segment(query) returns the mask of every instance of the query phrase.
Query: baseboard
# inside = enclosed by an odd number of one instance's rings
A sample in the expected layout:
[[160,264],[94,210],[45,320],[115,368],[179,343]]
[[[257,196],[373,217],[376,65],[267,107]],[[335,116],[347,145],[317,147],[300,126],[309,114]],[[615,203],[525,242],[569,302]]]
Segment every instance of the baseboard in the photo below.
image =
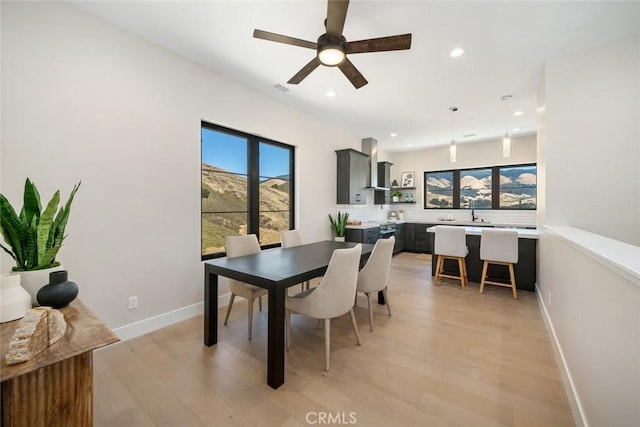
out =
[[542,312],[544,321],[551,336],[556,359],[559,363],[562,377],[568,397],[572,412],[574,421],[578,427],[589,427],[584,410],[581,404],[565,358],[554,328],[543,299],[541,292],[536,282],[536,292]]
[[[204,302],[201,302],[174,310],[113,329],[113,332],[123,341],[131,339],[178,322],[186,320],[204,313]],[[229,305],[230,293],[218,296],[218,308]]]

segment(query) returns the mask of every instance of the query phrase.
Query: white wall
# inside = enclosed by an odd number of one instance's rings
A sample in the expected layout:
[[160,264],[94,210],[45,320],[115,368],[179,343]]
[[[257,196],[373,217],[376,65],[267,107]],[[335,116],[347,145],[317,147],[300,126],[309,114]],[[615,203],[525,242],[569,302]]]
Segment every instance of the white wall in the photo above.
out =
[[[204,119],[297,146],[297,224],[309,241],[331,238],[326,214],[335,210],[336,149],[360,147],[361,136],[353,136],[276,102],[61,2],[2,2],[2,106],[1,191],[16,205],[21,205],[23,182],[29,176],[47,199],[59,188],[65,200],[74,183],[82,180],[67,228],[68,236],[59,257],[80,287],[80,296],[110,327],[117,327],[201,302],[203,298],[203,268],[200,261],[200,120]],[[127,311],[127,296],[138,295],[139,309]],[[1,271],[6,273],[13,263],[3,254]]]
[[[638,126],[640,115],[640,38],[619,41],[572,57],[549,61],[546,65],[539,96],[538,172],[544,174],[538,195],[544,206],[539,220],[542,225],[567,225],[640,246],[639,200],[640,196],[640,159]],[[538,285],[545,315],[554,333],[556,347],[563,355],[562,371],[572,382],[570,389],[578,425],[597,425],[640,426],[640,316],[640,283],[619,274],[615,265],[598,262],[570,240],[544,231],[540,236]]]
[[599,48],[583,54],[546,63],[546,125],[545,161],[547,185],[545,222],[549,224],[569,225],[636,245],[640,245],[640,81],[640,43],[637,37]]

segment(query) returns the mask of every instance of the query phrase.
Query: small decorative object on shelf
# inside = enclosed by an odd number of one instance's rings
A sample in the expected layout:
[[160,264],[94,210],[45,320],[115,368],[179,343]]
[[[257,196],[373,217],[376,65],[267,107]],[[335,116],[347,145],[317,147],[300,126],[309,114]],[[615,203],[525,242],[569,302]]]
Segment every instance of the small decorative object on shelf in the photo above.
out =
[[37,299],[40,304],[44,306],[49,306],[57,309],[65,307],[71,303],[78,296],[78,286],[75,282],[68,281],[68,272],[65,270],[52,272],[50,274],[50,283],[41,288],[37,294]]
[[391,191],[390,195],[392,199],[392,202],[399,202],[401,197],[403,196],[403,193],[399,191]]
[[415,173],[413,172],[402,172],[401,177],[401,187],[414,187],[414,179]]

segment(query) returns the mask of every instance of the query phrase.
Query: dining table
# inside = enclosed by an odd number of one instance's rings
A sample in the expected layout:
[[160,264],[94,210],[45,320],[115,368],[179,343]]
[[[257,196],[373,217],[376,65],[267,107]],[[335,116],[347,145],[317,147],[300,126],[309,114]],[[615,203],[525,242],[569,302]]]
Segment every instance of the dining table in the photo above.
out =
[[[275,389],[284,384],[285,374],[285,303],[289,287],[323,275],[326,271],[333,253],[337,249],[353,248],[358,242],[320,241],[293,247],[265,249],[255,254],[231,258],[224,257],[205,261],[204,300],[204,346],[211,346],[217,344],[218,312],[218,293],[219,275],[269,290],[268,291],[267,384]],[[361,266],[368,258],[374,245],[362,243]]]

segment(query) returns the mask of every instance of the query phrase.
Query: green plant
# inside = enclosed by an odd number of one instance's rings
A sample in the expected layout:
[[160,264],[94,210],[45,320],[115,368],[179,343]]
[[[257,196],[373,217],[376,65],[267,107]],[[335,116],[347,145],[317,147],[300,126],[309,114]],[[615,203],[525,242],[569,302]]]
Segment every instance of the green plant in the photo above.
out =
[[349,217],[349,213],[341,213],[339,210],[335,219],[330,213],[329,215],[330,225],[336,237],[344,237],[347,223]]
[[391,197],[402,197],[403,193],[399,191],[391,191],[390,194]]
[[55,258],[65,238],[64,232],[66,227],[73,199],[80,186],[80,181],[72,190],[66,204],[58,209],[58,205],[60,201],[60,190],[56,191],[43,212],[39,192],[34,184],[27,177],[24,188],[23,207],[18,215],[4,195],[0,193],[0,230],[7,246],[0,244],[3,250],[9,254],[16,262],[13,271],[25,271],[45,269],[60,265]]

